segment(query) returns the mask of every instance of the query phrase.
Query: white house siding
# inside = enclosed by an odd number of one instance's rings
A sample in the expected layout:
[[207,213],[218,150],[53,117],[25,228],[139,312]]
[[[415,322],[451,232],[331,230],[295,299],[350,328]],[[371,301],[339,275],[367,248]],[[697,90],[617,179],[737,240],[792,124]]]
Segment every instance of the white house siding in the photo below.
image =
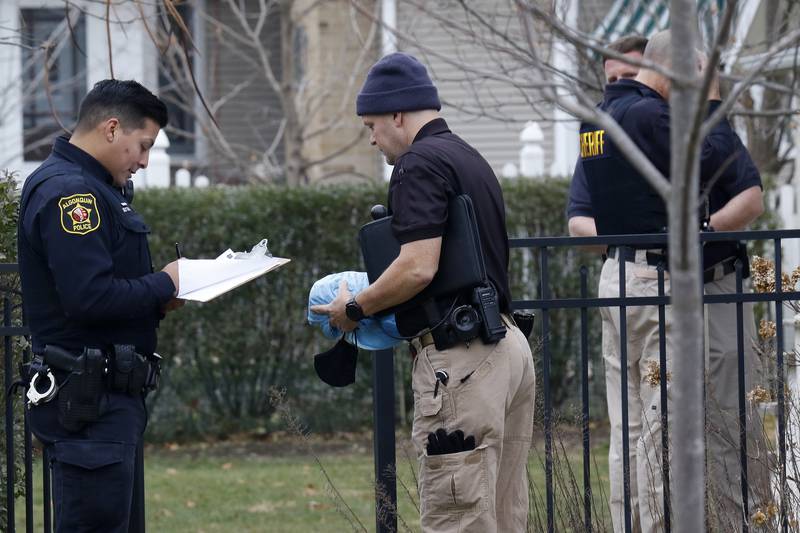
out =
[[[482,78],[474,72],[465,73],[458,65],[466,64],[476,71],[506,72],[509,79],[523,83],[537,83],[535,75],[506,53],[513,47],[482,27],[474,16],[468,18],[461,3],[454,0],[397,0],[398,49],[418,56],[428,66],[432,77],[439,88],[444,114],[454,131],[476,147],[487,159],[498,174],[504,165],[509,162],[519,165],[520,133],[528,120],[537,121],[542,130],[546,173],[569,174],[577,154],[577,136],[572,144],[572,133],[577,131],[577,121],[556,112],[552,105],[542,101],[533,88],[521,91],[511,83]],[[521,35],[520,21],[511,0],[470,0],[466,5],[490,23],[495,31],[517,35],[511,39],[523,49],[528,48]],[[572,18],[569,24],[591,34],[614,0],[563,0],[558,2],[557,11],[562,19]],[[574,50],[568,47],[562,60],[556,60],[549,47],[549,32],[545,25],[535,22],[534,31],[547,61],[563,63],[559,68],[573,68],[576,76],[595,79],[581,71],[585,69],[574,57]],[[565,127],[556,126],[554,120],[565,121]]]
[[[419,3],[398,0],[397,8],[398,50],[413,54],[426,64],[433,79],[438,87],[443,106],[442,112],[454,132],[471,144],[487,159],[498,175],[505,164],[510,162],[518,165],[521,146],[519,135],[527,121],[552,117],[552,108],[549,104],[526,101],[526,96],[511,84],[489,79],[477,80],[476,73],[466,73],[454,63],[466,64],[478,71],[498,72],[498,62],[508,64],[508,58],[489,49],[485,43],[480,43],[421,9]],[[517,22],[509,2],[502,0],[474,0],[467,5],[493,16],[496,27],[507,27],[512,32]],[[466,25],[467,17],[459,3],[451,0],[438,0],[425,3],[425,9],[438,10],[456,25]],[[545,168],[549,168],[552,162],[553,147],[552,122],[548,120],[540,123],[545,136],[544,149],[546,156]],[[472,27],[477,31],[482,31],[476,26]]]

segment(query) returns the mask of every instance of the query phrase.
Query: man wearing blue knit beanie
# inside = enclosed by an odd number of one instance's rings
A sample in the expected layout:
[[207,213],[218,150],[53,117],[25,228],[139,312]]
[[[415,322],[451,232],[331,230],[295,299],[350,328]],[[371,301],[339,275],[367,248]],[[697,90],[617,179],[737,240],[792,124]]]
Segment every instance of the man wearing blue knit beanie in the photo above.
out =
[[414,418],[411,437],[420,461],[419,481],[421,521],[423,532],[464,533],[526,532],[528,507],[527,460],[532,435],[535,385],[534,365],[527,339],[511,318],[508,272],[509,247],[505,224],[505,210],[501,187],[489,164],[475,149],[451,132],[439,112],[441,108],[437,90],[423,65],[411,55],[396,52],[379,60],[370,70],[356,101],[357,112],[370,132],[370,143],[378,147],[393,168],[388,198],[393,233],[401,244],[399,256],[374,283],[353,297],[344,286],[332,302],[311,310],[330,315],[330,324],[348,332],[356,327],[360,319],[410,300],[430,283],[438,269],[449,203],[456,195],[469,195],[475,211],[488,280],[486,286],[498,304],[506,336],[490,343],[480,335],[443,342],[440,328],[452,327],[452,310],[477,305],[471,294],[452,294],[433,299],[424,305],[396,312],[396,322],[400,334],[411,339]]

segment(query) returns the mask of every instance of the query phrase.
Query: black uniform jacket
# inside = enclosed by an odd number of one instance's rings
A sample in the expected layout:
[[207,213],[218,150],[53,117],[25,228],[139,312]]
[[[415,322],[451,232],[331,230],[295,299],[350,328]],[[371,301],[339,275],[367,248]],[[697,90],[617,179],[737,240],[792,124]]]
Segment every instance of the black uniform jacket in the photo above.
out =
[[[624,234],[658,232],[667,226],[666,209],[662,200],[630,164],[603,130],[588,124],[583,124],[580,138],[581,155],[576,165],[570,189],[568,217],[583,216],[594,217],[600,234]],[[607,86],[600,108],[612,115],[662,174],[670,177],[670,123],[668,102],[652,89],[634,80],[621,80]],[[700,157],[701,183],[705,183],[720,172],[709,197],[709,214],[716,212],[736,195],[753,186],[761,186],[761,178],[749,154],[727,120],[722,119],[702,142]],[[721,244],[713,243],[706,252],[706,267],[730,255],[731,243]],[[713,100],[709,105],[709,116],[721,103]]]
[[[733,164],[725,165],[723,172],[711,190],[709,211],[711,215],[724,206],[729,200],[745,190],[754,186],[762,187],[762,180],[759,172],[748,151],[737,134],[731,130],[736,158]],[[571,180],[567,213],[568,218],[579,216],[594,217],[586,177],[580,157]],[[666,128],[659,128],[654,139],[657,142],[666,142],[669,147],[669,125],[667,121]],[[719,106],[721,101],[710,101],[708,111],[709,117]],[[665,169],[659,169],[669,175],[668,162]],[[628,83],[624,79],[616,83]]]
[[134,344],[141,354],[150,354],[156,349],[156,329],[161,316],[160,308],[173,297],[174,285],[166,272],[153,273],[147,235],[150,230],[139,214],[134,211],[119,189],[115,188],[111,176],[101,164],[87,153],[60,137],[56,141],[51,155],[25,182],[22,193],[18,233],[19,266],[23,293],[23,307],[31,332],[34,352],[41,350],[45,344],[55,344],[71,350],[79,350],[85,346],[107,348],[113,344]]

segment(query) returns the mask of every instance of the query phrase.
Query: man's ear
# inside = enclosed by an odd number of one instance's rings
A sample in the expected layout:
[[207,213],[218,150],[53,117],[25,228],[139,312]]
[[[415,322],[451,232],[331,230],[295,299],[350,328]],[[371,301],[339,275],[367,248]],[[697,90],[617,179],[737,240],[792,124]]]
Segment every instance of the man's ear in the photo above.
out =
[[393,114],[393,122],[395,126],[399,128],[403,125],[403,120],[404,116],[402,112],[396,112],[394,113]]
[[116,118],[112,117],[103,122],[102,125],[103,135],[107,142],[113,142],[116,134],[121,130],[121,126],[119,120]]

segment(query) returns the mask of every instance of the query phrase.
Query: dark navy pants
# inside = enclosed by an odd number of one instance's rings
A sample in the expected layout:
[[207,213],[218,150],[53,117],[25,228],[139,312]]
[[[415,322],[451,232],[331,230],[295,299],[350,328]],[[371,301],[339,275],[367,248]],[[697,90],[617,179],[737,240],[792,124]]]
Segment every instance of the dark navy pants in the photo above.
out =
[[128,533],[133,495],[136,452],[146,425],[146,415],[143,397],[109,392],[104,395],[99,420],[74,433],[69,432],[59,424],[57,400],[30,409],[29,419],[33,433],[47,448],[51,460],[56,533]]

